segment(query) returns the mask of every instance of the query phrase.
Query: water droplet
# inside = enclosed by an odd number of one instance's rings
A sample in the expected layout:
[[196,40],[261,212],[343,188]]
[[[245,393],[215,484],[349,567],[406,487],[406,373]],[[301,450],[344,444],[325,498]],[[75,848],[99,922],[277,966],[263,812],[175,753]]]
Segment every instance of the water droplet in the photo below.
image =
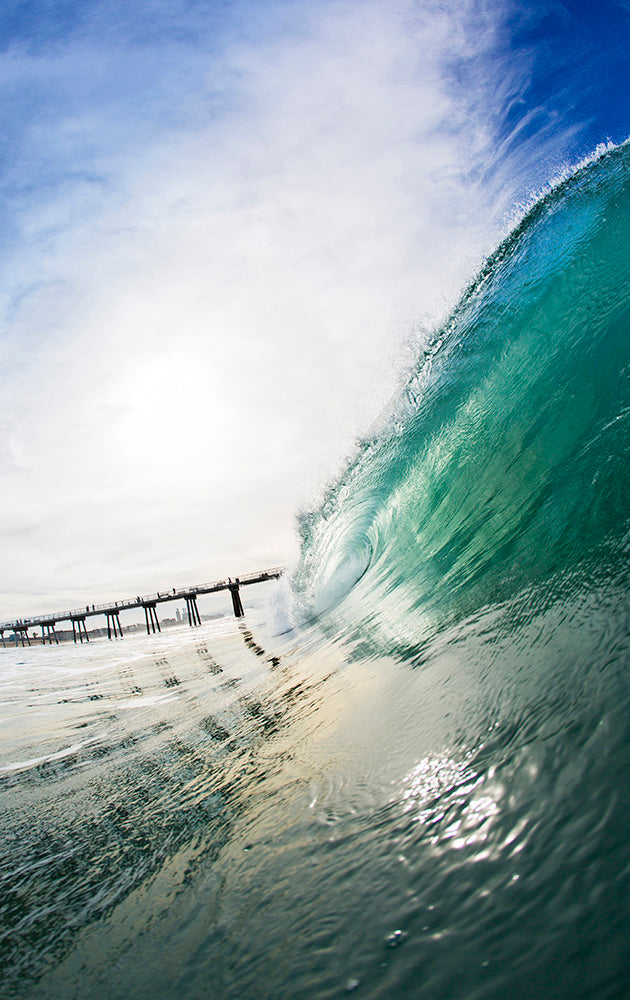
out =
[[397,929],[387,936],[385,940],[386,946],[390,948],[396,948],[406,939],[407,933],[401,929]]
[[351,978],[346,981],[345,987],[345,992],[351,992],[357,989],[360,984],[360,980],[356,978]]

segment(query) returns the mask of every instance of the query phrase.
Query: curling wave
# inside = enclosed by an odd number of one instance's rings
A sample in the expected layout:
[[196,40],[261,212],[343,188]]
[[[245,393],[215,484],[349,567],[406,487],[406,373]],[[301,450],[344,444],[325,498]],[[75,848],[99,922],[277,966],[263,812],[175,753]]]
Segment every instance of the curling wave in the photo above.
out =
[[362,622],[375,640],[405,636],[407,644],[425,640],[435,630],[532,588],[544,591],[546,602],[565,591],[568,576],[586,586],[622,572],[626,563],[630,509],[628,446],[630,442],[630,147],[626,143],[593,158],[540,199],[488,261],[422,359],[384,431],[365,447],[343,480],[331,490],[321,510],[302,521],[303,553],[295,584],[308,615],[332,606],[350,622]]

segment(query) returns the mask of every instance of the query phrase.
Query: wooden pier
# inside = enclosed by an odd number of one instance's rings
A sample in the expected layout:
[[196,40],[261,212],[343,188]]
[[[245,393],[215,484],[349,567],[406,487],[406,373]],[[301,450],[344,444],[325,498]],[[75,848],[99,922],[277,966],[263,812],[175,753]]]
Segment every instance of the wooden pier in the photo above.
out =
[[123,633],[119,615],[122,611],[143,608],[147,634],[161,631],[156,605],[179,600],[185,600],[189,627],[193,627],[202,624],[197,603],[197,596],[226,591],[230,592],[235,617],[242,617],[244,613],[240,592],[241,587],[279,578],[284,572],[283,566],[235,578],[229,578],[205,584],[171,590],[98,605],[87,605],[81,608],[57,613],[15,620],[0,624],[0,637],[2,646],[6,646],[5,632],[11,633],[9,638],[22,645],[30,645],[29,629],[41,627],[42,644],[60,642],[55,626],[62,622],[72,623],[73,642],[90,642],[85,619],[101,615],[106,617],[108,639],[122,637]]

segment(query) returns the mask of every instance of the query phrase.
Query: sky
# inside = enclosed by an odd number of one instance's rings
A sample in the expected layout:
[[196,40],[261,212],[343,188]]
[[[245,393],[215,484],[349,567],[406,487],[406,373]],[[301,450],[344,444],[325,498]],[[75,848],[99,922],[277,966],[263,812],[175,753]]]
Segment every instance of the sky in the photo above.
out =
[[624,141],[629,134],[630,2],[466,0],[295,0],[200,2],[193,0],[4,0],[0,17],[0,621],[293,563],[297,556],[296,514],[317,505],[323,489],[395,395],[397,387],[483,260],[542,190],[602,143]]

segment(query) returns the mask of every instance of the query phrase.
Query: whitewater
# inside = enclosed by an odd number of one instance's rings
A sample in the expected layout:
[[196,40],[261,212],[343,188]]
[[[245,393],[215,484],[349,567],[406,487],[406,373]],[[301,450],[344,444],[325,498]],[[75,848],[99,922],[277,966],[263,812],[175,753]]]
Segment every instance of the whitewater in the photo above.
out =
[[485,264],[423,355],[384,420],[316,510],[301,516],[302,557],[288,584],[240,622],[229,618],[110,643],[0,650],[1,801],[0,996],[15,998],[325,998],[354,994],[368,998],[620,998],[627,995],[630,918],[630,691],[629,551],[630,547],[630,145],[599,152],[538,200]]

